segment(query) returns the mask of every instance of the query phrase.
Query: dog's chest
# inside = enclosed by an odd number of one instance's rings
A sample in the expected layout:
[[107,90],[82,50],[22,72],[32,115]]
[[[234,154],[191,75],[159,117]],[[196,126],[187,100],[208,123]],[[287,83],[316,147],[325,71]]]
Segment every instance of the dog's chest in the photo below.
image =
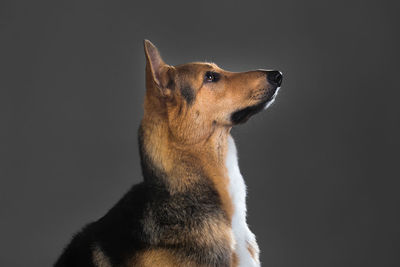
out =
[[[228,171],[229,181],[229,192],[233,203],[234,209],[232,220],[232,229],[235,242],[235,251],[239,259],[239,266],[259,266],[258,255],[258,246],[256,242],[254,234],[248,228],[246,220],[246,186],[238,165],[237,153],[235,144],[233,138],[229,135],[228,142],[228,152],[226,160],[226,166]],[[253,254],[249,252],[253,250]]]

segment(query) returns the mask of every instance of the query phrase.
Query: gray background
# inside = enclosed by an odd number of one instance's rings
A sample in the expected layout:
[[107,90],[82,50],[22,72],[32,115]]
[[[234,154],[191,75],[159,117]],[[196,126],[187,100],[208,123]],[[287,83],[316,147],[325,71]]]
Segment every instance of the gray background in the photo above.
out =
[[263,266],[400,266],[399,169],[400,122],[399,117],[399,4],[394,1],[232,1],[151,1],[138,3],[134,1],[4,1],[0,3],[0,177],[0,266],[49,266],[57,257],[72,235],[86,223],[101,216],[135,183],[141,180],[136,136],[141,116],[144,91],[144,60],[142,40],[147,37],[158,46],[166,62],[174,65],[191,61],[213,61],[228,70],[237,71],[260,68],[275,68],[284,71],[283,87],[274,106],[233,131],[239,151],[241,169],[248,186],[249,224],[258,237]]

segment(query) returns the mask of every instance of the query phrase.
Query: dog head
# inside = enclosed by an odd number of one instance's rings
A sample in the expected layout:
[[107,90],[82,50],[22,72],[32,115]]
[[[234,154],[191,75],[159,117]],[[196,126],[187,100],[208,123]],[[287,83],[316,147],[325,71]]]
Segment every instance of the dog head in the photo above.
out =
[[146,68],[146,84],[147,90],[145,102],[145,112],[150,110],[160,116],[164,116],[168,123],[170,132],[178,137],[195,139],[205,137],[214,129],[220,127],[229,127],[246,122],[253,115],[267,107],[273,102],[282,82],[282,74],[278,71],[259,70],[244,72],[230,72],[222,69],[213,63],[205,63],[197,62],[173,66],[168,65],[164,62],[155,46],[149,41],[145,39],[144,44],[147,63]]

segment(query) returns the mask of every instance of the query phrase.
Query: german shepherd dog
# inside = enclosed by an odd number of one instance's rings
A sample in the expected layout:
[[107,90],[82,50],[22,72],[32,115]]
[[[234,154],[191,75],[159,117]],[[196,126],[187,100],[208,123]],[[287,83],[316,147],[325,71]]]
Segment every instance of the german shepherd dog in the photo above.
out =
[[145,39],[144,44],[146,59],[146,93],[144,103],[144,115],[138,132],[143,182],[133,186],[105,216],[83,228],[72,240],[55,264],[56,267],[88,266],[92,267],[129,266],[219,266],[259,266],[259,249],[254,235],[249,229],[246,222],[246,187],[238,166],[235,143],[230,134],[231,127],[245,122],[253,115],[269,106],[274,100],[282,81],[282,74],[278,71],[258,70],[238,73],[225,71],[215,64],[197,62],[173,66],[165,64],[156,47],[149,41]]

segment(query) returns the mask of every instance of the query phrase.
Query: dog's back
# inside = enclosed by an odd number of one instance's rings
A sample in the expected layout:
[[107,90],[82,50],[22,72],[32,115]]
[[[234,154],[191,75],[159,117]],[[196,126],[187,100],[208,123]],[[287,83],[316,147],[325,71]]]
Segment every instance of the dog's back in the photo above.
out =
[[[133,266],[189,266],[194,265],[217,266],[230,266],[230,244],[218,238],[219,230],[212,225],[221,221],[226,225],[226,219],[220,208],[218,196],[210,184],[198,184],[184,193],[170,195],[163,184],[146,185],[142,183],[134,186],[104,217],[87,226],[75,236],[55,265],[56,267],[73,266],[125,266],[129,263]],[[153,265],[158,263],[163,265]]]
[[146,199],[145,185],[142,183],[133,187],[106,215],[95,222],[88,225],[80,232],[75,236],[56,263],[54,267],[79,266],[120,266],[125,259],[124,255],[130,253],[143,247],[143,232],[140,226],[140,222],[143,217],[143,210]]

